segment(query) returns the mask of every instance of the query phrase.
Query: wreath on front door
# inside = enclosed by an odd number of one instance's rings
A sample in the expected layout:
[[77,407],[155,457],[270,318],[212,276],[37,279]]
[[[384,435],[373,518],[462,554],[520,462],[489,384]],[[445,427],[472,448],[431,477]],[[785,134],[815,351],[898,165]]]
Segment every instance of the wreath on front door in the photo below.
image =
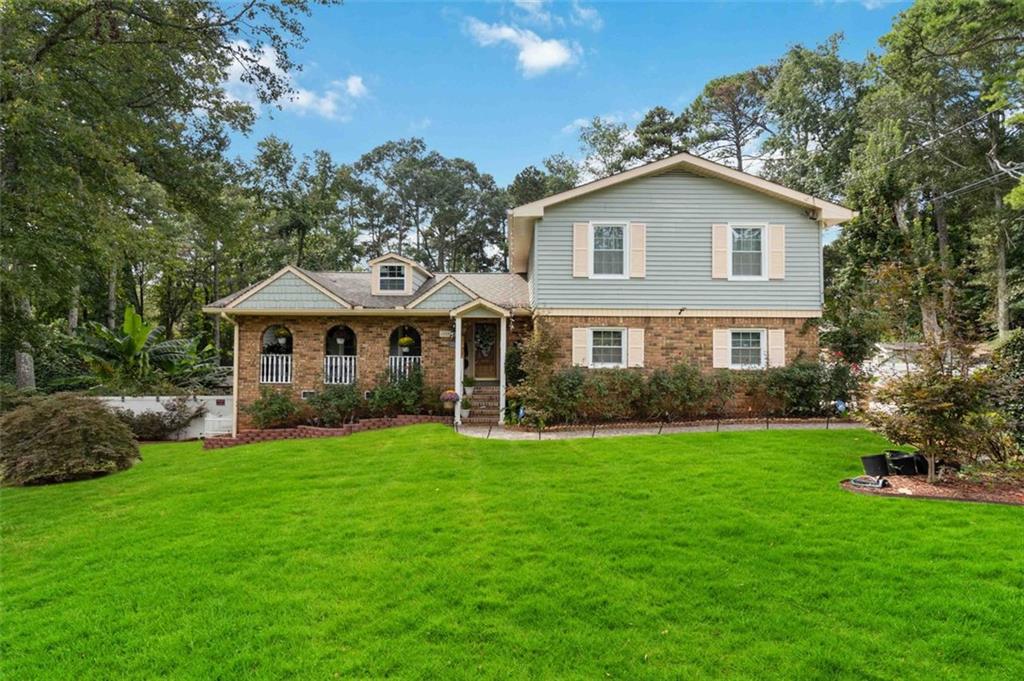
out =
[[485,358],[489,356],[494,349],[495,341],[495,328],[490,325],[485,326],[476,326],[474,334],[474,345],[478,355]]

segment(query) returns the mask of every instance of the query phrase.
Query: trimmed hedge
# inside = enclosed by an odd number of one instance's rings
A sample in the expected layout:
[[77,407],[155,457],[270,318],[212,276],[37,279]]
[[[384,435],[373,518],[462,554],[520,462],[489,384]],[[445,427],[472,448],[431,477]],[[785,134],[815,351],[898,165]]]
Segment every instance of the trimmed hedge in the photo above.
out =
[[58,394],[32,400],[4,415],[0,421],[0,435],[4,443],[0,451],[0,474],[4,485],[37,485],[91,478],[127,469],[140,459],[138,445],[130,429],[109,409],[94,399],[67,394]]

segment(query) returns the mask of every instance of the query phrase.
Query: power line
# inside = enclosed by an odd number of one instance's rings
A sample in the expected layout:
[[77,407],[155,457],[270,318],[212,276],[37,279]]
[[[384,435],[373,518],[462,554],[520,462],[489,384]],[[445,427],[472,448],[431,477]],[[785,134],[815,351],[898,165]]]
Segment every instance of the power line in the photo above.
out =
[[937,136],[891,159],[889,159],[876,166],[878,168],[883,168],[894,162],[902,159],[925,148],[946,137],[994,113],[1001,113],[999,112],[987,112],[979,116]]
[[1009,174],[1007,170],[1001,170],[987,177],[949,191],[933,199],[933,201],[941,200],[961,195],[990,184],[995,184],[1000,176]]

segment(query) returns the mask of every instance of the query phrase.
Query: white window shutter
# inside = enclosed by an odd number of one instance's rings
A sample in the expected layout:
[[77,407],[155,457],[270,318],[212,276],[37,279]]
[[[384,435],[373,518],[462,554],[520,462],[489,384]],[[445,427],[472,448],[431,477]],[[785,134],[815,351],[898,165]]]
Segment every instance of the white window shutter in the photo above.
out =
[[572,328],[572,364],[575,366],[588,366],[589,328]]
[[728,233],[729,229],[727,224],[714,224],[712,227],[712,279],[728,279]]
[[573,277],[589,277],[590,264],[589,223],[573,223]]
[[777,224],[770,224],[768,227],[768,246],[769,250],[768,267],[768,279],[779,280],[785,278],[785,225]]
[[713,368],[730,368],[731,344],[730,331],[727,329],[713,329]]
[[627,367],[644,367],[644,328],[629,328],[628,333],[627,356]]
[[629,246],[630,250],[629,271],[630,278],[645,278],[646,274],[646,225],[641,223],[630,223],[629,228]]
[[767,333],[768,339],[768,367],[778,367],[785,366],[785,329],[769,329]]

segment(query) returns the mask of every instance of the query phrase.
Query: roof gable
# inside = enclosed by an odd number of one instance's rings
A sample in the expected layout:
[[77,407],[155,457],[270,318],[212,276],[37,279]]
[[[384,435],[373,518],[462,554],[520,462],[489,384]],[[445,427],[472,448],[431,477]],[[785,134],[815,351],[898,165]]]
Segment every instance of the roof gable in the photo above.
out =
[[419,298],[411,302],[407,307],[423,309],[437,309],[450,310],[458,307],[476,298],[476,295],[452,278],[447,277]]
[[252,310],[263,310],[286,309],[292,310],[309,309],[325,310],[350,308],[349,304],[325,288],[307,275],[296,268],[287,267],[227,305],[227,309]]

